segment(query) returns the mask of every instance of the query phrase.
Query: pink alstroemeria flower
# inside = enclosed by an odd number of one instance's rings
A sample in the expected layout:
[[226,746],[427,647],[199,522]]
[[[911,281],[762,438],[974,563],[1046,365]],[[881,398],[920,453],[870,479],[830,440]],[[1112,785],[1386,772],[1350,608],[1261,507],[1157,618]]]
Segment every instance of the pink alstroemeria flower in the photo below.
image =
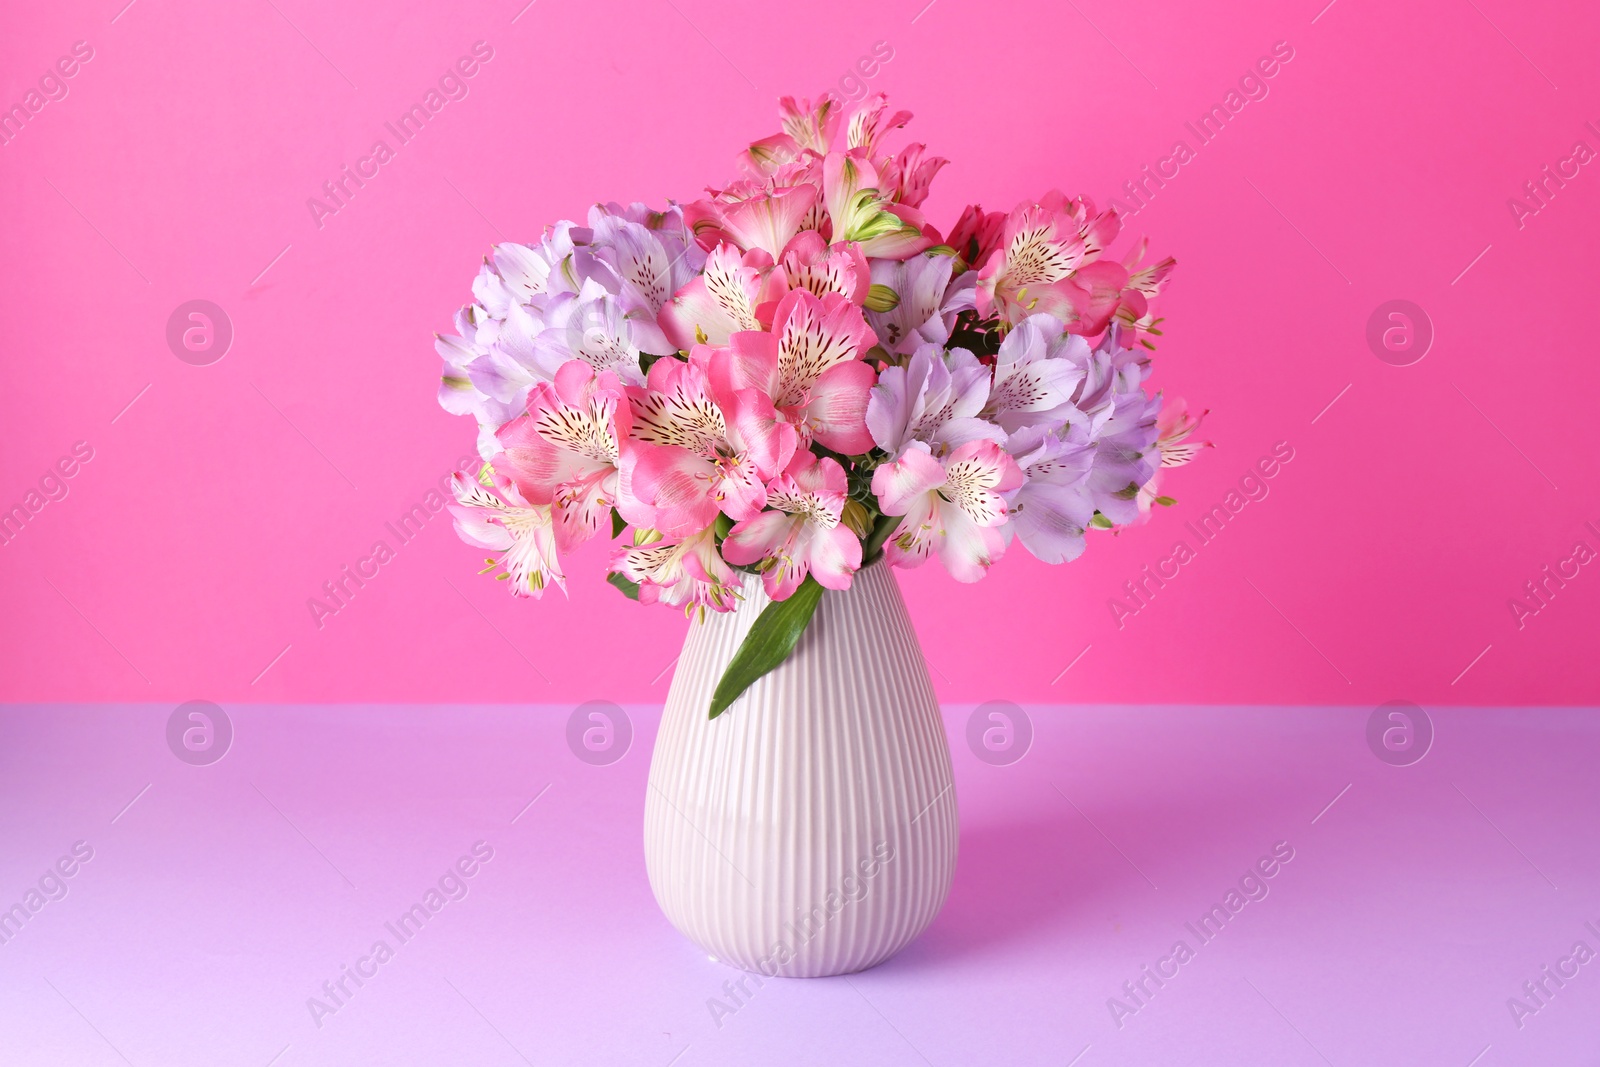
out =
[[[746,171],[759,179],[772,179],[786,165],[807,156],[823,157],[833,150],[865,149],[868,157],[875,153],[879,139],[890,131],[905,126],[912,116],[908,110],[889,114],[886,94],[876,93],[863,100],[849,117],[842,144],[839,135],[844,105],[833,93],[825,93],[814,102],[785,97],[779,101],[782,132],[753,143],[740,157]],[[908,146],[902,153],[905,160],[901,170],[916,170],[923,146]]]
[[913,117],[910,111],[905,110],[889,113],[887,95],[880,92],[867,96],[851,115],[846,128],[846,149],[860,149],[869,157],[875,152],[880,138],[890,131],[904,127]]
[[649,514],[621,513],[634,526],[657,529],[669,537],[682,537],[710,526],[720,511],[736,521],[755,516],[767,502],[765,485],[789,463],[797,447],[796,430],[781,419],[769,395],[759,388],[714,388],[709,373],[724,381],[729,377],[720,365],[730,358],[728,351],[697,346],[688,362],[669,357],[652,364],[645,388],[632,390],[632,438],[637,444],[623,461],[624,496],[637,500]]
[[[1001,242],[979,272],[976,306],[981,315],[996,312],[1010,322],[1036,312],[1048,313],[1068,323],[1073,332],[1096,334],[1115,309],[1127,272],[1116,262],[1097,263],[1099,256],[1119,232],[1120,222],[1114,210],[1096,214],[1091,203],[1081,200],[1068,201],[1060,192],[1050,192],[1039,203],[1023,202],[1007,216]],[[1081,329],[1076,323],[1079,319],[1087,320]],[[1098,329],[1088,328],[1099,320]]]
[[904,259],[934,245],[938,237],[916,208],[892,201],[893,190],[884,190],[877,168],[868,157],[866,148],[856,148],[846,152],[830,152],[823,161],[823,200],[831,225],[833,241],[858,242],[864,254],[870,258]]
[[986,212],[978,205],[969,205],[952,228],[945,242],[953,248],[970,269],[981,271],[1003,242],[1007,215],[1003,212]]
[[785,474],[768,484],[767,503],[771,509],[735,525],[723,542],[722,555],[729,563],[744,565],[767,561],[761,572],[768,595],[775,600],[787,599],[810,573],[825,588],[840,590],[850,588],[853,575],[862,563],[862,541],[841,521],[848,490],[845,470],[831,458],[818,459],[811,452],[800,452]]
[[798,101],[793,97],[782,97],[779,102],[782,132],[753,143],[739,156],[744,169],[758,179],[769,179],[781,167],[794,161],[804,153],[825,154],[837,130],[841,116],[841,104],[832,93],[823,93],[814,104],[808,99]]
[[548,505],[530,505],[509,481],[497,480],[498,489],[511,503],[507,503],[461,472],[452,475],[452,487],[457,503],[449,506],[458,536],[469,545],[503,553],[498,562],[508,578],[514,596],[541,598],[546,586],[553,583],[566,592],[565,579],[557,556],[551,510]]
[[856,305],[863,305],[872,282],[871,269],[859,245],[850,242],[829,246],[820,233],[808,230],[800,233],[789,243],[780,261],[789,290],[802,289],[820,297],[830,293],[837,293]]
[[803,445],[813,439],[834,451],[847,455],[865,454],[874,444],[865,424],[866,405],[877,375],[861,358],[876,341],[859,308],[840,295],[829,293],[820,298],[804,290],[791,290],[777,306],[771,332],[740,332],[731,338],[732,358],[726,365],[730,373],[726,387],[735,390],[755,389],[771,398],[780,414],[798,429]]
[[759,249],[776,259],[794,236],[807,226],[819,199],[820,189],[814,184],[805,183],[761,192],[736,185],[711,198],[694,202],[684,209],[685,218],[702,248],[713,250],[720,244],[731,242],[744,251]]
[[1188,411],[1186,402],[1180,399],[1163,402],[1157,421],[1158,435],[1156,443],[1160,458],[1159,468],[1140,489],[1136,502],[1141,516],[1146,516],[1153,504],[1162,499],[1159,489],[1162,469],[1187,465],[1204,449],[1212,446],[1210,441],[1188,441],[1189,437],[1196,431],[1209,411],[1204,411],[1197,417]]
[[685,353],[697,344],[726,345],[735,331],[764,329],[763,310],[770,317],[771,307],[785,292],[782,274],[774,270],[774,257],[759,249],[742,252],[733,244],[723,244],[708,255],[704,271],[681,288],[661,309],[657,321],[670,342]]
[[732,610],[739,600],[737,576],[718,553],[713,530],[708,528],[679,540],[667,540],[615,550],[609,568],[639,585],[639,602],[646,604],[658,603],[684,608],[687,615],[707,608],[720,612]]
[[1126,269],[1120,264],[1110,260],[1100,260],[1081,267],[1068,279],[1055,287],[1061,293],[1071,310],[1066,316],[1068,331],[1090,337],[1101,333],[1110,323],[1123,301],[1128,277]]
[[884,192],[889,193],[895,202],[911,207],[920,207],[928,195],[933,178],[949,161],[942,157],[925,155],[927,147],[919,142],[906,146],[895,156],[880,164],[880,178]]
[[512,480],[529,502],[554,508],[556,542],[564,552],[592,537],[607,519],[611,508],[618,505],[618,470],[631,422],[631,411],[624,388],[613,373],[596,373],[587,363],[574,358],[559,369],[554,383],[538,382],[529,394],[528,413],[503,427],[498,436],[504,450],[492,460],[497,472]]
[[905,516],[886,546],[886,558],[891,564],[911,568],[922,565],[935,550],[951,575],[961,582],[977,582],[1004,553],[1005,540],[1000,528],[1007,519],[1007,504],[1002,494],[1018,487],[1024,478],[1015,461],[993,441],[980,440],[960,446],[941,462],[921,442],[914,442],[896,462],[876,469],[871,487],[884,514]]
[[1176,266],[1176,259],[1170,256],[1143,269],[1138,266],[1144,255],[1148,245],[1147,239],[1141,239],[1122,261],[1123,268],[1129,272],[1114,315],[1115,319],[1124,329],[1125,343],[1131,346],[1136,340],[1147,347],[1154,348],[1153,343],[1138,338],[1140,333],[1161,334],[1154,326],[1159,320],[1150,312],[1149,301],[1160,293]]

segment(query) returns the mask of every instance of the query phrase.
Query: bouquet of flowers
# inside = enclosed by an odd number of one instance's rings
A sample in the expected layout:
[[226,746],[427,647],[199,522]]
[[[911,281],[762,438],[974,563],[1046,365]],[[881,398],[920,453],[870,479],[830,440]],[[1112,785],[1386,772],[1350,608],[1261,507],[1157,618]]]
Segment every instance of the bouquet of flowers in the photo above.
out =
[[463,540],[494,553],[485,567],[519,596],[539,597],[552,584],[566,588],[560,554],[606,529],[615,541],[607,579],[630,597],[699,614],[732,610],[750,573],[760,574],[770,601],[729,667],[710,710],[714,716],[792,651],[825,589],[848,589],[857,570],[876,561],[916,568],[935,555],[958,581],[977,582],[1014,541],[1049,564],[1077,558],[1091,529],[1115,529],[1172,500],[1157,491],[1158,468],[1186,463],[1199,447],[1186,441],[1199,421],[1145,388],[1159,322],[1150,307],[1175,265],[1171,257],[1143,267],[1144,240],[1119,259],[1107,254],[1122,225],[1115,212],[1054,192],[1001,213],[970,205],[943,235],[920,211],[934,176],[948,162],[913,142],[891,153],[883,143],[911,118],[875,94],[846,116],[838,99],[781,100],[782,130],[739,154],[741,176],[687,206],[594,206],[584,226],[560,221],[536,244],[498,244],[483,264],[451,335],[436,340],[445,364],[439,402],[449,413],[474,415],[484,467],[476,480],[456,474],[453,516]]

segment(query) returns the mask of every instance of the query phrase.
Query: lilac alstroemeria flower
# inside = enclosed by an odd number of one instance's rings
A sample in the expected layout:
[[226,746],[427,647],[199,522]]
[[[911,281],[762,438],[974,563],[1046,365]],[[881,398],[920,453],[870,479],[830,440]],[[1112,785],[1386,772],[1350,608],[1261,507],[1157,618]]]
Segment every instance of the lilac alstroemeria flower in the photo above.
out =
[[1100,424],[1094,436],[1094,461],[1087,484],[1090,497],[1096,507],[1106,518],[1119,525],[1135,521],[1139,515],[1137,493],[1155,474],[1159,461],[1157,420],[1161,405],[1160,395],[1152,398],[1137,389],[1116,395],[1109,414]]
[[1046,563],[1063,563],[1077,558],[1085,549],[1085,532],[1096,509],[1087,487],[1097,453],[1083,425],[1063,427],[1059,432],[1041,427],[1026,427],[1011,435],[1006,447],[1023,473],[1024,482],[1010,497],[1009,521],[1001,532],[1019,539],[1032,555]]
[[480,306],[471,305],[460,310],[456,316],[457,336],[436,335],[435,347],[443,362],[438,400],[442,408],[453,414],[471,414],[478,423],[478,451],[485,460],[500,450],[495,434],[499,427],[520,413],[527,391],[502,399],[507,394],[483,379],[483,368],[499,364],[489,345],[478,342],[479,324],[485,313]]
[[1086,375],[1084,368],[1091,352],[1083,338],[1067,333],[1062,322],[1043,314],[1030,317],[1008,332],[995,358],[993,383],[983,413],[1011,433],[1024,426],[1058,426],[1074,415],[1072,399]]
[[552,380],[562,364],[574,358],[583,360],[598,372],[612,371],[627,385],[644,385],[644,376],[640,360],[641,353],[663,355],[675,350],[656,323],[655,316],[644,303],[608,292],[596,279],[586,279],[578,293],[558,295],[549,299],[544,316],[544,327],[533,340],[533,363],[543,378]]
[[990,370],[964,349],[945,351],[934,344],[923,344],[904,367],[890,366],[880,374],[867,405],[866,423],[875,443],[897,460],[911,442],[921,442],[941,456],[967,442],[978,440],[1004,441],[1004,432],[993,423],[978,417],[989,395]]
[[867,317],[883,348],[892,354],[901,355],[909,354],[925,343],[942,344],[948,340],[956,309],[948,306],[954,260],[951,256],[935,253],[921,253],[903,261],[888,259],[875,259],[870,262],[871,282],[891,289],[899,299],[894,309],[882,312],[868,311]]
[[[663,305],[681,288],[700,273],[706,255],[688,239],[679,212],[654,213],[659,225],[657,229],[617,214],[603,214],[599,207],[591,211],[594,257],[607,266],[616,280],[615,286],[606,286],[632,312],[643,311],[653,321]],[[634,205],[636,215],[643,205]]]
[[625,208],[610,204],[591,209],[587,228],[565,221],[553,226],[537,244],[501,243],[485,260],[472,287],[475,302],[456,315],[457,337],[439,337],[436,346],[445,363],[439,401],[449,412],[473,414],[479,423],[479,452],[487,458],[500,451],[495,433],[523,410],[534,384],[553,381],[557,370],[569,359],[583,359],[598,372],[613,371],[626,383],[643,384],[640,353],[665,354],[675,350],[656,323],[656,314],[668,298],[704,267],[704,253],[694,243],[676,206],[657,213],[638,203]]

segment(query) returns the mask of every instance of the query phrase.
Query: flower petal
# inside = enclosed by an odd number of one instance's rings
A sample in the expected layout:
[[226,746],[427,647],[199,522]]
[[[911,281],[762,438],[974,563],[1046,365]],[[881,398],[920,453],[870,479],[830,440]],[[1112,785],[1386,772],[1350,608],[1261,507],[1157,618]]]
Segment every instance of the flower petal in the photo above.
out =
[[842,524],[829,529],[813,524],[808,524],[805,536],[806,557],[810,574],[826,588],[840,590],[849,588],[862,560],[862,544],[858,537]]
[[722,543],[722,554],[727,561],[736,565],[749,565],[777,555],[794,541],[796,533],[805,521],[803,516],[793,516],[777,511],[765,511],[734,526]]
[[823,373],[811,388],[809,399],[804,406],[804,424],[816,441],[828,448],[845,455],[859,455],[868,452],[875,443],[865,421],[869,400],[876,375],[870,366],[859,360],[833,366]]
[[913,505],[944,484],[946,479],[944,467],[928,451],[925,445],[913,444],[899,460],[880,467],[873,473],[872,490],[883,512],[889,515],[908,515]]
[[718,506],[711,493],[716,471],[710,462],[684,448],[672,446],[653,447],[641,445],[635,449],[629,471],[629,488],[632,496],[651,509],[650,517],[643,525],[653,527],[669,537],[680,537],[708,527],[716,518]]
[[944,522],[943,535],[940,539],[938,548],[941,561],[956,580],[965,583],[972,583],[982,579],[990,566],[1001,558],[1005,549],[1004,538],[998,529],[979,525],[958,508],[948,506],[941,509]]

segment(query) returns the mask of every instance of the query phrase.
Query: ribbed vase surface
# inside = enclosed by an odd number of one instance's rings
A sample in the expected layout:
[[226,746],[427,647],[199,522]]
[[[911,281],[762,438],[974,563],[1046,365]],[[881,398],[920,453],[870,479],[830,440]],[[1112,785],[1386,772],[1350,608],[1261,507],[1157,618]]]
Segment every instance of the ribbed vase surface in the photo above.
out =
[[712,693],[737,648],[768,600],[758,578],[748,576],[740,608],[692,623],[670,689],[650,769],[645,812],[645,854],[651,886],[663,912],[678,929],[718,960],[767,975],[813,977],[855,972],[876,965],[905,947],[934,919],[946,899],[956,862],[958,823],[949,749],[927,668],[892,570],[879,563],[858,572],[849,591],[825,591],[813,620],[788,661],[756,682],[718,719],[707,718]]

